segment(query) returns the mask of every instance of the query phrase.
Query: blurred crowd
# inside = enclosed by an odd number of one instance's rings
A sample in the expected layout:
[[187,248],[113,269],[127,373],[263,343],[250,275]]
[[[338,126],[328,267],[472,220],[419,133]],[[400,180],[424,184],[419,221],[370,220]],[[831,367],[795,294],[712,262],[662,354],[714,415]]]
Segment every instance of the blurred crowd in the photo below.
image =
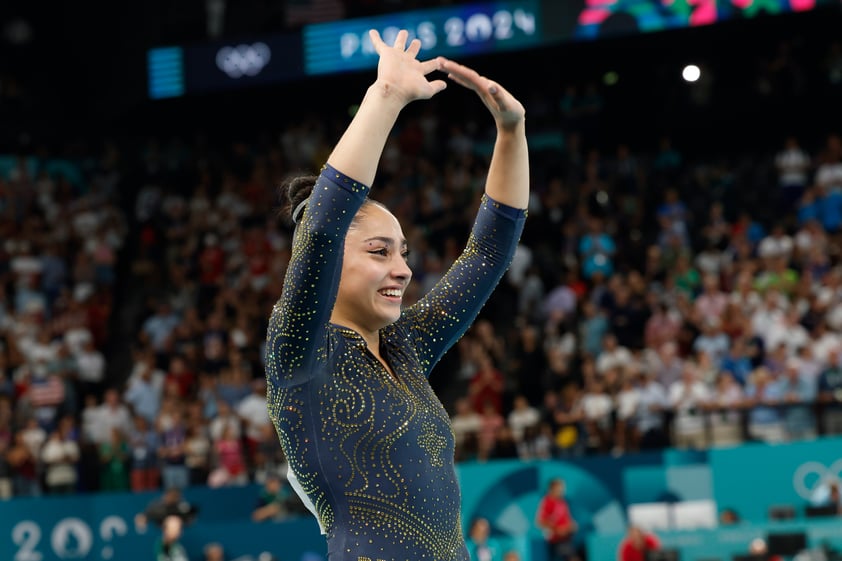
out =
[[[681,147],[666,133],[656,146],[597,143],[605,102],[598,85],[582,82],[553,95],[536,87],[527,110],[534,120],[533,190],[526,230],[511,267],[477,322],[436,367],[430,380],[452,417],[459,461],[572,457],[674,446],[702,448],[750,441],[782,442],[842,432],[842,141],[838,131],[817,126],[810,135],[774,129],[779,144],[763,153],[704,153]],[[318,171],[347,116],[306,111],[292,116],[276,134],[238,140],[202,135],[144,139],[141,145],[108,140],[47,150],[32,143],[0,161],[0,497],[266,482],[284,471],[285,461],[267,411],[263,362],[265,325],[279,293],[290,254],[291,225],[280,218],[278,188],[292,173]],[[409,242],[414,278],[404,304],[412,305],[444,274],[462,247],[482,191],[491,135],[486,121],[457,107],[429,106],[406,112],[387,147],[372,195],[396,212]]]

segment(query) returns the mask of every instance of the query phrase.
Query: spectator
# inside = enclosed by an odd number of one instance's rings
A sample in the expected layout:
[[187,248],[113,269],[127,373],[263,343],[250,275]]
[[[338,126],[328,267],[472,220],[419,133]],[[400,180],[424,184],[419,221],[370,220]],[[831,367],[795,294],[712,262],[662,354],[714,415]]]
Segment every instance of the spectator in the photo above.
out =
[[101,465],[100,469],[99,488],[103,491],[126,491],[130,489],[130,480],[129,463],[131,455],[131,449],[123,432],[114,426],[111,430],[111,437],[106,441],[100,443],[98,451]]
[[787,440],[808,440],[816,437],[815,422],[813,411],[817,395],[817,384],[802,373],[800,361],[793,356],[786,361],[785,371],[780,380],[783,394],[783,402],[786,406],[783,412]]
[[94,441],[100,444],[104,442],[108,442],[111,438],[113,429],[117,429],[126,434],[131,430],[132,424],[131,414],[128,407],[124,404],[118,391],[114,388],[110,388],[105,391],[102,404],[98,406],[96,410],[92,436]]
[[614,447],[611,453],[618,455],[626,451],[633,443],[632,435],[636,429],[635,421],[640,405],[640,391],[637,384],[642,374],[637,367],[624,370],[621,380],[619,389],[613,397],[614,401],[615,420],[614,427]]
[[626,535],[620,543],[618,550],[617,561],[645,561],[649,558],[648,552],[661,550],[661,544],[658,538],[654,533],[644,530],[640,527],[632,524],[627,530]]
[[242,485],[248,482],[248,474],[245,453],[240,439],[234,437],[234,433],[230,427],[224,430],[220,438],[213,443],[215,461],[207,482],[212,487],[231,485]]
[[605,388],[602,379],[591,375],[585,382],[585,388],[581,400],[581,405],[585,428],[587,432],[587,445],[589,449],[605,452],[611,448],[612,440],[611,426],[614,409],[613,400]]
[[782,412],[776,406],[783,398],[783,386],[773,378],[768,369],[763,366],[754,370],[750,376],[745,392],[747,403],[751,405],[748,427],[749,435],[756,440],[772,443],[779,443],[785,441],[786,435],[784,428]]
[[79,390],[82,395],[92,394],[98,397],[102,395],[105,378],[106,364],[105,356],[96,346],[93,340],[89,339],[82,343],[82,347],[75,355],[77,377],[79,385]]
[[169,341],[171,335],[179,322],[179,318],[167,301],[163,300],[156,305],[154,313],[147,318],[142,325],[141,332],[143,337],[143,341],[148,342],[152,349],[160,356],[166,356],[166,347]]
[[508,424],[511,429],[513,437],[516,442],[521,442],[527,428],[533,427],[537,427],[540,421],[540,413],[536,407],[532,406],[525,395],[515,395],[512,408],[507,417]]
[[469,527],[466,543],[471,561],[502,561],[502,550],[496,539],[491,536],[491,526],[487,519],[482,517],[478,517],[473,520]]
[[498,414],[502,414],[503,408],[503,397],[505,386],[505,381],[502,373],[492,360],[491,356],[483,350],[477,349],[476,353],[477,369],[469,383],[468,390],[472,406],[477,413],[484,414],[487,404],[491,404],[494,411]]
[[610,278],[614,271],[614,260],[617,249],[614,239],[606,230],[603,219],[592,215],[588,220],[588,230],[580,239],[578,249],[582,270],[583,279],[592,280],[597,275]]
[[181,542],[182,533],[184,522],[182,518],[176,515],[169,515],[162,521],[162,532],[160,537],[155,544],[155,549],[156,561],[189,561],[189,557],[184,547]]
[[161,474],[163,486],[167,488],[186,488],[189,484],[189,472],[186,462],[186,429],[183,410],[182,412],[180,405],[174,403],[169,411],[163,410],[158,419],[158,430],[161,438],[158,451],[162,466]]
[[130,488],[134,492],[158,490],[160,482],[160,470],[158,449],[160,444],[160,439],[158,433],[150,423],[145,416],[139,414],[134,416],[134,424],[129,433],[128,440],[130,448],[129,470],[130,474]]
[[775,155],[774,163],[778,178],[780,201],[780,208],[784,211],[789,211],[796,202],[800,200],[807,187],[812,162],[810,156],[801,146],[798,137],[788,134],[781,149]]
[[639,389],[639,404],[633,430],[635,445],[641,449],[661,448],[667,445],[667,435],[665,431],[664,420],[665,411],[668,406],[668,400],[667,393],[662,384],[657,380],[654,372],[644,369],[643,376]]
[[191,503],[183,497],[181,489],[174,487],[166,489],[160,497],[149,503],[143,512],[136,514],[134,520],[137,531],[141,533],[145,532],[149,522],[162,527],[165,520],[171,516],[176,516],[185,524],[190,524],[195,521],[199,511],[197,506]]
[[154,423],[160,410],[165,378],[165,374],[155,367],[155,357],[153,352],[140,350],[131,375],[126,385],[126,389],[123,395],[125,402],[135,414],[143,416],[150,423]]
[[202,561],[226,561],[225,551],[223,545],[217,542],[213,542],[206,544],[203,548],[203,556]]
[[703,449],[707,444],[702,410],[711,398],[707,386],[699,378],[697,366],[693,363],[687,362],[684,367],[681,378],[670,386],[668,390],[668,402],[674,413],[673,422],[673,442],[677,447]]
[[212,447],[212,443],[207,433],[208,431],[203,419],[191,419],[187,428],[184,447],[185,449],[185,465],[187,466],[189,474],[189,483],[191,486],[207,484],[210,468]]
[[731,371],[723,370],[718,375],[710,398],[706,405],[708,420],[711,432],[712,445],[717,446],[735,445],[741,443],[743,439],[742,422],[743,408],[745,401],[743,389]]
[[253,465],[255,453],[264,433],[264,428],[271,425],[267,406],[266,383],[264,379],[256,379],[251,381],[251,392],[236,405],[236,413],[240,418],[244,427],[246,448],[244,452],[245,458],[249,465]]
[[818,378],[818,399],[821,406],[822,423],[825,434],[842,434],[842,401],[839,396],[842,391],[842,363],[840,347],[834,346],[829,349],[826,368],[820,374]]
[[471,400],[466,397],[459,397],[454,404],[454,411],[450,418],[453,429],[453,435],[456,441],[456,448],[458,449],[462,447],[469,436],[477,436],[482,425],[482,417],[476,412],[471,404]]
[[69,494],[75,492],[78,479],[77,464],[80,458],[80,449],[72,434],[73,422],[72,418],[66,417],[60,421],[58,426],[50,435],[41,452],[40,457],[44,464],[45,474],[44,478],[46,489],[49,494]]
[[30,445],[26,441],[26,435],[24,431],[20,430],[14,433],[14,439],[5,455],[9,468],[13,493],[15,497],[36,497],[41,495],[42,491],[37,469],[41,454],[34,454]]

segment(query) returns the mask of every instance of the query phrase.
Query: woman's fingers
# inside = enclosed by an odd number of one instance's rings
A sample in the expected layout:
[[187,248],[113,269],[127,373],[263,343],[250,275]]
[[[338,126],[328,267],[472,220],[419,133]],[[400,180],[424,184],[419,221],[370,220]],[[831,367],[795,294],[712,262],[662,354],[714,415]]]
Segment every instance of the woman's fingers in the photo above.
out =
[[406,42],[409,35],[407,30],[401,29],[397,34],[393,46],[401,50],[406,50]]
[[416,58],[421,48],[421,43],[420,39],[416,38],[411,41],[409,46],[406,52],[412,56]]
[[379,33],[376,29],[369,29],[369,36],[376,53],[379,55],[382,49],[385,45]]
[[436,58],[424,61],[421,61],[422,72],[423,71],[425,75],[437,70],[442,70],[442,57]]

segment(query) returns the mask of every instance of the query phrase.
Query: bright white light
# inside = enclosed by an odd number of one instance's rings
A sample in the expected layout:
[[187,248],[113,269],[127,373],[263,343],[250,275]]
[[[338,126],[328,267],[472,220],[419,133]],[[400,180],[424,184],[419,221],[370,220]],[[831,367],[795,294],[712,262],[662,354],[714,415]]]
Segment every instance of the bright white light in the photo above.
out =
[[693,82],[697,81],[700,77],[701,71],[699,67],[691,64],[684,67],[682,71],[682,76],[685,80],[689,82]]

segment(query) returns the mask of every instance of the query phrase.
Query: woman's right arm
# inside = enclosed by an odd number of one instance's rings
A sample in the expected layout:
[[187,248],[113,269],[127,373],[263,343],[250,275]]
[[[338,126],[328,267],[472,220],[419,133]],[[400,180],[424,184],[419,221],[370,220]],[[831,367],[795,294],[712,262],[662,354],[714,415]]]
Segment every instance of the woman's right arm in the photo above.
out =
[[408,32],[404,30],[399,31],[392,47],[384,43],[376,29],[368,33],[373,46],[379,57],[376,80],[368,89],[356,115],[334,148],[328,159],[328,164],[367,186],[372,184],[385,143],[400,112],[406,105],[415,100],[428,99],[446,87],[444,79],[428,80],[427,75],[436,70],[440,70],[445,62],[443,58],[421,61],[416,58],[422,45],[418,39],[413,39],[407,47]]
[[367,195],[368,187],[354,181],[326,165],[317,180],[306,207],[294,231],[291,257],[284,279],[282,293],[269,318],[265,358],[267,381],[270,385],[289,386],[303,382],[312,370],[317,348],[324,342],[323,334],[329,319],[338,288],[344,237],[353,217]]
[[335,301],[341,270],[344,238],[350,224],[367,195],[388,136],[402,108],[415,99],[428,99],[446,87],[444,80],[427,80],[426,75],[441,67],[443,58],[420,62],[416,57],[420,49],[420,42],[416,39],[407,44],[408,33],[404,30],[398,33],[393,46],[387,46],[373,29],[369,34],[379,58],[377,79],[368,89],[356,114],[329,156],[296,227],[289,266],[285,278],[281,297],[273,309],[269,325],[266,356],[267,376],[270,382],[295,385],[309,370]]

